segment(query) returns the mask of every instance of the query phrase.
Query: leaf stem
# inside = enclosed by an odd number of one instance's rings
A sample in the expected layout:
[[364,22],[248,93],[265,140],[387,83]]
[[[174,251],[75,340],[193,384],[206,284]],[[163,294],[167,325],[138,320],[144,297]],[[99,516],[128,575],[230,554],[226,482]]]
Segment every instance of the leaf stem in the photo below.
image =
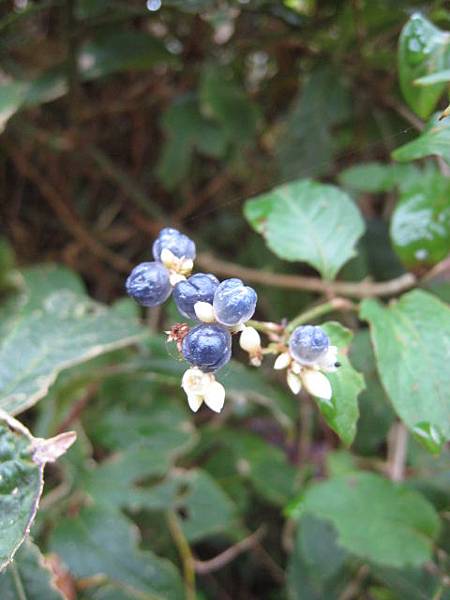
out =
[[393,481],[402,481],[405,476],[405,466],[407,454],[408,435],[408,431],[404,424],[399,421],[393,425],[388,435],[388,450],[387,469],[389,477]]
[[330,300],[322,304],[320,304],[300,314],[287,324],[286,330],[287,334],[293,331],[298,326],[302,324],[311,322],[319,317],[334,311],[337,310],[357,310],[358,307],[348,299],[338,297]]
[[166,517],[169,529],[182,561],[186,596],[186,600],[196,600],[195,567],[195,561],[191,549],[182,529],[175,513],[171,509],[166,513]]

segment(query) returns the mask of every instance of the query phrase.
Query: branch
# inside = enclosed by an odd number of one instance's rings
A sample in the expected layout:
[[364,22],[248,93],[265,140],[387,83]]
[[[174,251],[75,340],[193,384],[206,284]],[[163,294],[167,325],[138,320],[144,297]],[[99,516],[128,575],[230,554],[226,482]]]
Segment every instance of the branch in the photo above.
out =
[[246,551],[254,548],[264,535],[265,532],[263,526],[255,532],[215,557],[209,560],[204,561],[200,560],[195,560],[194,564],[196,572],[200,574],[207,574],[218,570],[224,567],[242,553]]
[[179,523],[177,516],[172,510],[169,510],[166,515],[168,526],[171,534],[180,556],[183,567],[184,579],[186,596],[186,600],[195,600],[197,596],[196,593],[194,559],[188,542]]
[[330,293],[357,298],[392,296],[412,288],[418,281],[412,273],[407,273],[389,281],[379,282],[372,282],[366,279],[360,282],[328,281],[313,277],[296,275],[272,273],[251,268],[243,267],[227,261],[220,260],[209,254],[200,254],[196,260],[197,266],[220,275],[242,278],[247,281],[280,288],[304,290],[326,294]]
[[129,261],[116,254],[95,239],[81,219],[62,199],[60,191],[25,157],[23,153],[18,152],[12,145],[8,145],[6,149],[10,157],[13,161],[18,172],[25,178],[33,182],[38,188],[43,197],[62,222],[66,228],[84,247],[89,249],[93,254],[102,259],[120,272],[128,273],[131,267]]

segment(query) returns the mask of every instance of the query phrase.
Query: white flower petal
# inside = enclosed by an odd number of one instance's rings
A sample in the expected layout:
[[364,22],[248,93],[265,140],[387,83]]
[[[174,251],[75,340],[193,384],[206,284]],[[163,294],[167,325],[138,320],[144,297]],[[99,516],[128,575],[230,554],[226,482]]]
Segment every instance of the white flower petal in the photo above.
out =
[[288,367],[291,361],[291,357],[289,353],[287,352],[283,352],[285,353],[280,354],[275,361],[273,368],[276,370],[282,370]]
[[297,375],[301,373],[302,369],[302,367],[298,362],[294,361],[293,360],[290,367],[293,373],[297,374]]
[[215,322],[215,317],[214,310],[212,304],[207,302],[203,302],[199,301],[194,304],[194,310],[197,317],[200,321],[207,323],[211,323]]
[[326,376],[319,371],[308,369],[304,369],[301,374],[302,382],[309,393],[319,398],[326,400],[330,400],[332,396],[332,390],[331,385]]
[[173,288],[178,282],[186,280],[186,278],[185,276],[173,271],[171,273],[170,271],[169,278],[170,284],[171,284]]
[[193,412],[197,412],[202,404],[204,400],[204,399],[202,395],[194,394],[188,394],[187,397],[189,406]]
[[260,335],[256,329],[249,326],[244,328],[240,336],[239,343],[242,349],[246,351],[251,354],[255,354],[261,350],[261,340]]
[[204,400],[207,406],[215,412],[220,413],[224,405],[225,397],[225,389],[219,382],[215,381],[205,386],[204,396]]
[[179,262],[179,260],[172,252],[172,251],[167,248],[165,248],[161,251],[160,258],[160,259],[164,266],[169,269],[172,269],[178,266]]
[[297,395],[300,391],[302,386],[301,387],[301,382],[299,376],[295,374],[291,371],[290,370],[287,374],[287,382],[289,387],[293,393],[293,394]]
[[324,354],[317,359],[316,364],[322,369],[329,371],[335,371],[336,369],[335,364],[337,360],[337,356],[338,348],[335,346],[330,346]]
[[198,394],[202,395],[205,384],[205,374],[201,370],[196,367],[188,369],[183,376],[181,385],[187,394]]
[[188,275],[192,272],[193,266],[194,264],[192,259],[190,258],[183,258],[179,263],[177,270],[184,275]]

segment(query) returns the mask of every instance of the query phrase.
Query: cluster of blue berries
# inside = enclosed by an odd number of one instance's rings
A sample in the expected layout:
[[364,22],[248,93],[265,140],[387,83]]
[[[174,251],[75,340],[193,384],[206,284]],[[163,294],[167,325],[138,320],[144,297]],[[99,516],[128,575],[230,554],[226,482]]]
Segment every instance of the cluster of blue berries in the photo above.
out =
[[181,316],[201,323],[191,329],[184,328],[180,337],[172,337],[178,341],[182,355],[191,366],[199,368],[203,373],[213,373],[225,365],[231,359],[231,333],[251,318],[256,310],[257,294],[251,287],[245,286],[240,279],[232,278],[221,282],[212,274],[199,273],[189,276],[196,254],[195,243],[187,236],[172,228],[163,228],[153,245],[154,262],[143,262],[136,266],[131,272],[126,282],[126,292],[144,307],[155,307],[166,301],[173,291],[173,297]]

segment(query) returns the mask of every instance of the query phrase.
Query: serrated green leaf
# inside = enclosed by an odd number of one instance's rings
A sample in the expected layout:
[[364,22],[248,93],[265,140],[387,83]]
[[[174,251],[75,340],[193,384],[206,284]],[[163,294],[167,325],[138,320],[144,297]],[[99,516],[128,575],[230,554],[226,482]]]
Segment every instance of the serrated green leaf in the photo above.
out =
[[14,559],[5,572],[0,575],[0,597],[4,600],[64,600],[62,593],[56,589],[53,579],[53,575],[44,562],[44,558],[37,547],[31,541],[27,540],[18,551]]
[[359,393],[365,388],[363,376],[354,369],[350,363],[346,354],[352,338],[352,332],[338,323],[331,322],[321,325],[330,338],[331,344],[339,348],[338,360],[342,365],[335,373],[325,373],[330,381],[333,393],[331,400],[327,401],[315,398],[321,412],[328,424],[339,436],[345,444],[351,445],[356,433],[356,426],[359,416],[358,402],[357,400]]
[[58,436],[49,440],[34,438],[28,430],[18,421],[1,411],[0,418],[0,572],[9,564],[28,533],[35,517],[43,487],[43,473],[46,462],[53,462],[59,456],[65,452],[75,440],[76,435],[72,432]]
[[338,544],[357,556],[375,563],[392,567],[419,566],[431,558],[433,540],[437,537],[440,528],[439,517],[431,504],[420,494],[372,473],[359,472],[328,480],[311,486],[300,501],[301,515],[312,515],[331,522],[338,532]]
[[427,292],[416,290],[403,295],[398,301],[393,302],[387,307],[372,299],[364,300],[361,306],[360,316],[369,322],[380,378],[398,414],[413,432],[418,428],[417,433],[420,437],[427,437],[427,423],[437,434],[429,435],[430,439],[450,439],[450,396],[448,392],[450,385],[449,356],[450,322],[450,308]]
[[43,481],[43,468],[33,461],[30,449],[31,441],[30,437],[18,430],[11,430],[4,421],[0,421],[0,543],[0,570],[5,568],[24,539],[34,519],[42,491]]
[[400,258],[407,268],[412,269],[418,266],[433,266],[450,253],[450,181],[438,172],[434,171],[424,174],[420,180],[403,191],[392,215],[390,231],[394,248]]
[[[300,180],[276,188],[269,192],[246,202],[244,212],[251,225],[258,231],[262,231],[269,247],[276,255],[290,261],[303,261],[313,266],[327,279],[333,279],[344,264],[355,254],[354,245],[364,231],[363,221],[358,210],[348,195],[335,186],[321,184],[308,180]],[[261,215],[267,215],[265,221],[261,222]]]
[[392,157],[400,162],[409,161],[426,157],[432,155],[440,156],[445,160],[450,163],[450,118],[447,117],[440,120],[437,114],[428,124],[419,137],[412,141],[398,148],[392,153]]
[[[49,286],[45,282],[42,288],[32,283],[25,290],[25,302],[22,310],[13,316],[9,328],[7,323],[5,329],[6,334],[0,344],[0,407],[12,414],[16,414],[31,406],[44,396],[60,371],[111,350],[135,343],[143,333],[137,321],[94,302],[84,295],[72,290],[78,286],[77,281],[60,270],[51,271],[53,280]],[[28,275],[32,278],[37,273],[37,283],[46,279],[38,271],[33,271]],[[66,282],[59,291],[51,292],[57,281]],[[33,290],[37,290],[36,296],[32,295]]]
[[414,13],[403,29],[400,36],[398,54],[400,85],[403,95],[410,106],[420,117],[425,118],[429,117],[445,89],[445,83],[436,82],[426,87],[420,87],[416,86],[416,80],[422,77],[431,75],[435,72],[447,68],[450,64],[450,34],[437,28],[420,13]]
[[59,519],[50,537],[50,548],[59,555],[75,578],[79,579],[103,575],[110,582],[130,593],[131,597],[156,600],[181,600],[183,596],[182,585],[177,571],[169,561],[160,558],[148,551],[140,551],[137,547],[137,536],[133,524],[120,512],[102,507],[83,508],[76,517]]

